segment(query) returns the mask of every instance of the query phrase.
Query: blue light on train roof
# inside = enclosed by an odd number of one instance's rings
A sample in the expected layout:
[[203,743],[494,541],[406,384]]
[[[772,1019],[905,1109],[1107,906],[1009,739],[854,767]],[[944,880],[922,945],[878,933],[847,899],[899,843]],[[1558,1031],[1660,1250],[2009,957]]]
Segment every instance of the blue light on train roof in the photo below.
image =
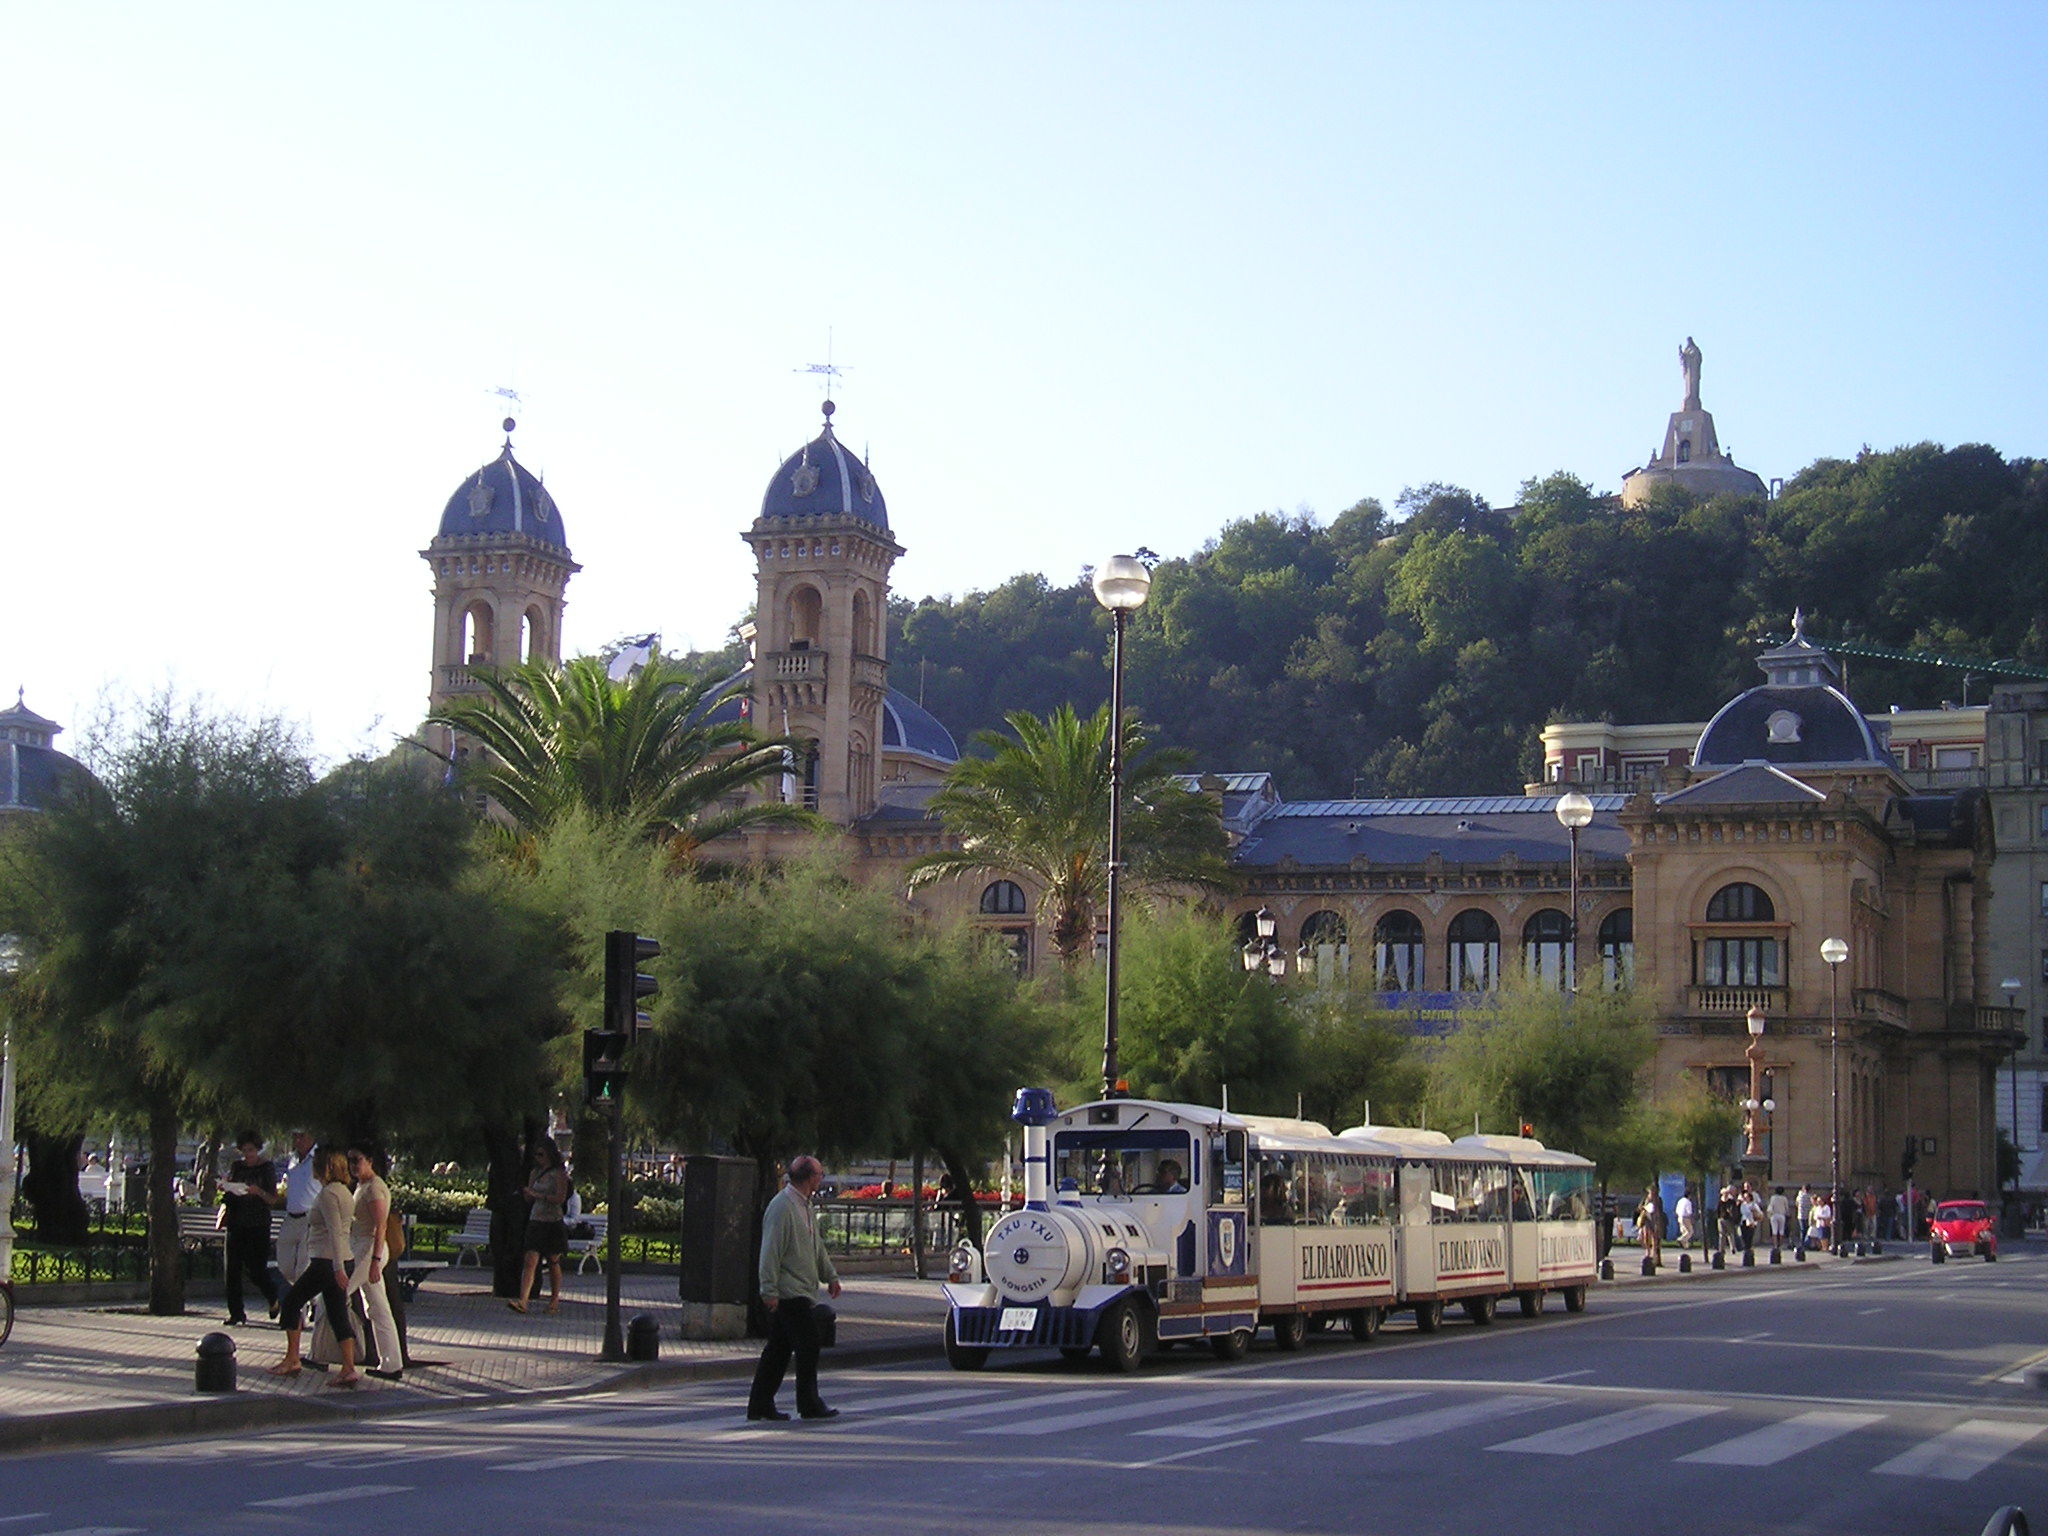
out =
[[1017,1123],[1028,1126],[1042,1126],[1050,1123],[1059,1116],[1053,1091],[1046,1088],[1022,1088],[1017,1091],[1011,1117]]

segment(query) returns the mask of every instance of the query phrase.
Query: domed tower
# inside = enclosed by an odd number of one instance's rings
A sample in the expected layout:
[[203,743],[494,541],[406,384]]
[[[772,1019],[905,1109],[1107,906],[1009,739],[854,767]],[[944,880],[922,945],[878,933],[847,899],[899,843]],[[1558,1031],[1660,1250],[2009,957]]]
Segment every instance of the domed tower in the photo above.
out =
[[[567,580],[581,568],[571,557],[558,508],[544,484],[515,459],[510,435],[516,423],[508,417],[503,424],[507,437],[500,455],[467,478],[448,501],[435,538],[422,553],[434,573],[435,621],[429,709],[437,709],[454,696],[478,690],[470,669],[477,666],[510,667],[526,659],[561,661],[561,623]],[[445,751],[449,745],[446,732],[436,729],[433,745]]]
[[752,714],[758,730],[797,737],[807,744],[789,786],[792,796],[842,825],[874,809],[878,796],[877,761],[884,738],[884,704],[887,693],[886,608],[890,568],[903,551],[890,534],[885,500],[868,466],[837,440],[831,423],[835,405],[826,400],[822,432],[777,470],[764,495],[760,514],[745,535],[758,560]]

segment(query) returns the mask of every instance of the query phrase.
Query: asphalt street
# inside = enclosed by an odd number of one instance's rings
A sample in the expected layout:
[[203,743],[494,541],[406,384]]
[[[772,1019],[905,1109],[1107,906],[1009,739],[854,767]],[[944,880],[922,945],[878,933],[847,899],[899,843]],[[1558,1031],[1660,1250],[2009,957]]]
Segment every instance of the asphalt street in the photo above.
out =
[[1587,1314],[1503,1315],[1488,1328],[1457,1320],[1425,1338],[1398,1317],[1368,1346],[1333,1331],[1292,1355],[1263,1344],[1240,1365],[1173,1350],[1133,1377],[1022,1355],[969,1375],[918,1364],[826,1370],[827,1397],[845,1411],[832,1423],[746,1424],[743,1381],[376,1418],[349,1426],[0,1460],[0,1536],[137,1536],[153,1532],[903,1532],[1458,1533],[1820,1532],[1974,1536],[1995,1507],[2015,1501],[2048,1518],[2048,1393],[2029,1383],[2027,1366],[2048,1359],[2048,1254],[2021,1247],[2000,1263],[1931,1265],[1921,1256],[1809,1276],[1765,1271],[1704,1283],[1602,1290]]

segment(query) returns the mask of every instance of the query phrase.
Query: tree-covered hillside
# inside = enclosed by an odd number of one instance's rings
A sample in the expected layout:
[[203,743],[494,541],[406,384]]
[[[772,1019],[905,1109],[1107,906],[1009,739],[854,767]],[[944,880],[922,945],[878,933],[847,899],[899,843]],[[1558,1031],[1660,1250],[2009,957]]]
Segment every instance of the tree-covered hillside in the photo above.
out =
[[[1160,563],[1151,597],[1133,623],[1129,698],[1167,745],[1186,747],[1206,769],[1274,771],[1288,796],[1513,791],[1537,770],[1536,733],[1549,719],[1697,720],[1759,677],[1752,662],[1761,636],[1786,633],[1794,605],[1805,608],[1814,634],[1981,657],[2048,661],[2048,465],[1975,446],[1923,445],[1811,464],[1773,502],[1728,498],[1697,504],[1675,490],[1629,512],[1564,472],[1525,484],[1519,508],[1500,512],[1455,486],[1431,485],[1404,492],[1393,514],[1368,499],[1327,522],[1265,513],[1231,525],[1197,554]],[[1017,708],[1043,714],[1064,701],[1088,711],[1107,698],[1107,622],[1086,585],[1022,574],[990,592],[896,604],[891,681],[922,701],[964,741]],[[1850,669],[1851,692],[1864,707],[1931,705],[1962,694],[1956,671],[1857,661]]]

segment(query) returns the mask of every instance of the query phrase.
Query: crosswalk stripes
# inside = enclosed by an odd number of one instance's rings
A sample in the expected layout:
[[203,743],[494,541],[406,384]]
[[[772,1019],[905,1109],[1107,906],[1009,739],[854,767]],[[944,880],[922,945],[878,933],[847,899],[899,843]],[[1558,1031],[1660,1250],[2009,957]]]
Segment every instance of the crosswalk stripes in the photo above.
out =
[[1217,1418],[1164,1426],[1137,1431],[1139,1435],[1148,1436],[1217,1440],[1316,1417],[1323,1417],[1364,1408],[1388,1405],[1417,1397],[1420,1393],[1371,1391],[1343,1395],[1290,1406],[1230,1414]]
[[1882,1413],[1842,1410],[1815,1410],[1761,1428],[1677,1458],[1682,1463],[1759,1467],[1770,1466],[1804,1453],[1883,1418]]
[[969,1404],[957,1407],[943,1407],[899,1416],[902,1422],[917,1423],[1008,1413],[1025,1416],[1047,1407],[1085,1401],[1100,1403],[1102,1395],[1097,1389],[1076,1390],[1017,1396],[1006,1395],[993,1402]]
[[[1013,1423],[980,1428],[968,1432],[977,1435],[1006,1435],[1037,1437],[1128,1421],[1136,1418],[1188,1412],[1190,1404],[1185,1398],[1161,1396],[1149,1403],[1126,1398],[1111,1406],[1047,1417],[1034,1414],[1027,1408],[1020,1408],[1020,1417]],[[1041,1398],[1036,1406],[1042,1406],[1045,1400]]]
[[1716,1405],[1659,1403],[1615,1412],[1490,1446],[1488,1450],[1567,1456],[1603,1448],[1723,1411]]
[[1438,1435],[1497,1418],[1507,1417],[1558,1404],[1560,1399],[1552,1397],[1506,1394],[1433,1410],[1429,1410],[1311,1437],[1313,1443],[1364,1445],[1394,1445]]
[[1875,1472],[1886,1475],[1930,1477],[1954,1481],[1965,1481],[2039,1435],[2047,1426],[2004,1420],[1969,1419],[1876,1467]]

